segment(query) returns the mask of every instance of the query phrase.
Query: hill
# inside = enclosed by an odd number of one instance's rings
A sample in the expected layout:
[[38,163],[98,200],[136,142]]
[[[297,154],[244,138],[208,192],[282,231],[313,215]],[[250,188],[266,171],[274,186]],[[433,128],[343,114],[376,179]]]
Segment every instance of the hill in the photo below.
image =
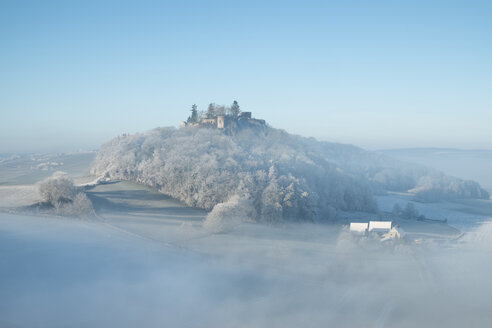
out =
[[302,220],[335,219],[337,211],[353,211],[376,212],[377,206],[372,194],[388,191],[410,191],[423,200],[432,201],[456,197],[475,198],[488,198],[488,194],[475,182],[461,180],[421,166],[405,164],[381,154],[366,151],[355,146],[323,142],[290,134],[266,125],[259,128],[252,127],[239,129],[232,134],[216,129],[199,127],[169,128],[159,128],[143,133],[121,136],[110,141],[102,146],[91,169],[92,173],[106,178],[134,181],[150,186],[189,205],[209,210],[218,204],[230,202],[228,207],[239,208],[255,220],[266,221],[276,221],[281,219]]
[[449,175],[456,176],[463,179],[469,179],[477,181],[488,191],[492,191],[492,176],[491,172],[492,162],[492,150],[480,149],[460,149],[438,148],[415,148],[411,149],[393,149],[379,151],[382,153],[397,159],[408,162],[417,163],[437,169]]

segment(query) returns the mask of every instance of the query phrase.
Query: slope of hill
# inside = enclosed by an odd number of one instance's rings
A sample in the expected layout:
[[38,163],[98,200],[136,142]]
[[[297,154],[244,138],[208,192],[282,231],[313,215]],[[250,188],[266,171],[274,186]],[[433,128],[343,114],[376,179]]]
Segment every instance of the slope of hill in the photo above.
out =
[[289,134],[284,131],[268,127],[260,129],[250,128],[242,129],[230,136],[217,129],[191,127],[178,129],[170,128],[159,128],[143,134],[124,135],[110,141],[102,146],[92,167],[92,173],[108,178],[135,181],[148,185],[189,205],[211,210],[215,205],[229,201],[234,196],[234,204],[248,211],[248,216],[257,220],[274,221],[281,219],[310,220],[334,218],[337,211],[355,211],[376,212],[377,208],[372,193],[388,190],[401,191],[412,191],[422,199],[435,200],[456,197],[486,198],[488,194],[476,183],[446,176],[440,172],[419,166],[404,164],[380,154],[366,151],[354,146],[324,142]]

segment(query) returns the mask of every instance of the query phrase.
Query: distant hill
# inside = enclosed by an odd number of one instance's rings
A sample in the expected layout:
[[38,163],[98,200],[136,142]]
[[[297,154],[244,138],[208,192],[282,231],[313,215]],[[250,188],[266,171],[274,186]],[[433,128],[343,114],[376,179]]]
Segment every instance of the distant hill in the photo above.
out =
[[469,179],[477,181],[488,191],[492,191],[492,150],[480,149],[465,150],[463,149],[437,148],[412,148],[408,149],[401,149],[381,150],[380,152],[403,161],[416,163],[437,169],[447,174],[464,179]]
[[218,129],[194,127],[174,128],[159,128],[142,134],[126,135],[115,138],[102,146],[92,167],[92,173],[112,179],[121,179],[139,182],[153,187],[191,206],[209,209],[234,197],[236,204],[238,198],[244,200],[241,206],[248,204],[254,219],[264,221],[274,221],[282,219],[305,220],[333,219],[338,211],[355,211],[376,212],[377,207],[372,194],[388,191],[410,191],[422,200],[433,201],[458,197],[488,198],[488,194],[475,182],[461,180],[422,166],[406,164],[379,153],[369,152],[355,146],[324,142],[289,134],[284,131],[265,126],[260,129],[254,128],[243,128],[230,135]]

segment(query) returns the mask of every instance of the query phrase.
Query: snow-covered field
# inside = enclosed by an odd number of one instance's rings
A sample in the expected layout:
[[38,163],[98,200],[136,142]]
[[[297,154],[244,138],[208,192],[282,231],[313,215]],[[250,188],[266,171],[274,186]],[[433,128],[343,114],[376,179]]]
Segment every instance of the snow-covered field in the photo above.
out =
[[385,196],[377,196],[378,204],[381,211],[390,212],[392,211],[394,204],[399,204],[403,209],[408,203],[412,203],[419,212],[429,218],[436,220],[447,220],[448,224],[464,232],[467,232],[485,222],[492,220],[492,200],[486,200],[469,199],[463,200],[454,200],[453,202],[425,203],[414,201],[410,195],[400,194],[392,194]]
[[40,197],[38,193],[37,187],[34,185],[19,185],[17,186],[0,186],[0,208],[7,208],[11,207],[13,208],[23,206],[27,206],[34,203],[34,202],[39,201]]
[[[491,201],[466,201],[454,203],[416,204],[420,212],[432,218],[447,218],[451,226],[458,227],[461,232],[443,223],[402,222],[411,234],[422,236],[426,231],[433,237],[420,239],[421,243],[383,244],[376,240],[354,238],[344,226],[294,223],[272,226],[241,222],[226,233],[215,234],[204,228],[205,211],[187,207],[176,201],[142,186],[125,182],[111,182],[88,188],[87,193],[94,206],[95,215],[84,219],[38,216],[22,213],[8,213],[12,208],[30,204],[40,198],[33,185],[11,185],[0,187],[0,294],[0,327],[305,327],[488,327],[492,317],[492,286],[489,281],[492,270],[490,255],[492,248]],[[390,211],[395,202],[409,202],[403,194],[378,197],[380,209]]]
[[89,172],[90,163],[94,160],[96,152],[81,152],[79,153],[57,154],[27,154],[3,156],[0,153],[0,186],[11,185],[24,185],[33,184],[51,175],[56,171],[62,171],[74,176],[81,176]]

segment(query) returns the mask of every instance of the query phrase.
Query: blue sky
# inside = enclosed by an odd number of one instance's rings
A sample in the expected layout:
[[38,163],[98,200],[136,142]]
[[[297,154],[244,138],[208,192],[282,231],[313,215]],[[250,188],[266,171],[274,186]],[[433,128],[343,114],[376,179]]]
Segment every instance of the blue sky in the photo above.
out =
[[0,152],[61,151],[96,148],[107,140],[122,133],[143,131],[159,126],[177,126],[186,117],[193,102],[203,109],[211,102],[229,104],[236,99],[243,109],[279,128],[295,133],[324,140],[355,144],[370,149],[414,147],[492,148],[492,1],[486,1],[109,1],[3,1],[0,5]]

